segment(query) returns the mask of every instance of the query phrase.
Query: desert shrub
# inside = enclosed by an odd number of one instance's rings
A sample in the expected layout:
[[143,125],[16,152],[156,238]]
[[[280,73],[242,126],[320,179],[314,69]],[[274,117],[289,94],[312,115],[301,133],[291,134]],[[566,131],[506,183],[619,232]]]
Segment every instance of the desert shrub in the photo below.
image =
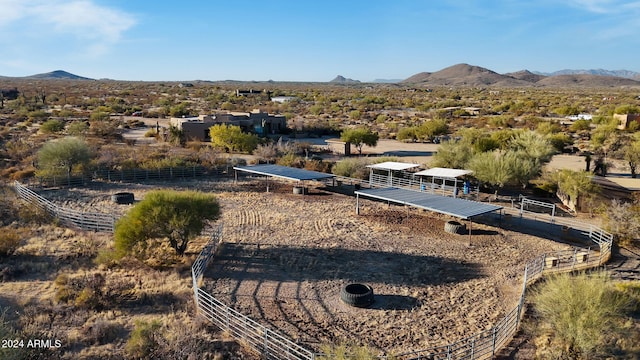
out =
[[303,158],[293,153],[288,153],[277,159],[276,164],[283,166],[302,168],[303,167],[305,162]]
[[80,136],[84,135],[88,132],[89,128],[89,124],[87,122],[83,121],[75,121],[73,122],[67,126],[67,131],[69,135],[76,136]]
[[363,179],[368,179],[369,172],[367,168],[368,162],[366,159],[360,158],[353,158],[351,159],[345,159],[336,163],[332,169],[332,173],[336,175],[340,176]]
[[26,203],[18,209],[18,214],[20,219],[25,222],[32,224],[43,224],[50,223],[54,221],[54,217],[48,212],[43,208],[38,206],[31,203]]
[[17,169],[13,172],[10,175],[10,179],[13,180],[21,180],[29,178],[31,178],[36,175],[35,174],[36,170],[34,167],[27,167],[29,168],[21,169]]
[[54,299],[59,303],[72,304],[79,308],[90,309],[100,309],[110,301],[104,294],[103,289],[105,285],[105,279],[103,275],[97,273],[90,276],[72,278],[65,274],[61,274],[53,281],[56,288]]
[[157,320],[149,322],[141,320],[135,320],[135,327],[125,345],[125,350],[129,358],[140,359],[151,358],[154,351],[158,346],[158,341],[161,335],[161,328],[162,324]]
[[[18,331],[15,330],[11,323],[8,319],[6,315],[6,309],[0,307],[0,339],[5,340],[18,339],[22,338]],[[25,349],[20,347],[16,348],[12,347],[2,346],[0,348],[0,359],[7,360],[14,360],[23,359],[26,354]]]
[[156,129],[150,129],[146,132],[144,133],[144,137],[156,137],[157,133],[156,134]]
[[0,234],[0,256],[8,256],[12,255],[19,246],[22,240],[22,235],[20,231],[13,228],[6,227],[1,229]]
[[378,357],[375,351],[366,346],[352,345],[343,343],[338,345],[330,344],[323,344],[321,347],[321,354],[317,359],[326,360],[367,360],[374,359]]
[[118,255],[115,250],[111,249],[102,249],[98,251],[96,258],[95,256],[94,263],[97,265],[102,266],[108,269],[113,267],[118,264]]
[[90,324],[86,324],[83,328],[83,332],[85,335],[83,339],[85,343],[92,344],[104,344],[112,342],[118,338],[119,334],[122,330],[122,325],[112,322],[101,319]]
[[53,134],[62,132],[64,130],[65,126],[64,122],[59,120],[53,119],[51,119],[46,121],[42,124],[39,131],[45,134]]
[[628,336],[635,331],[626,321],[625,317],[631,304],[629,296],[617,290],[606,271],[590,274],[563,274],[550,278],[533,293],[533,301],[535,312],[538,316],[536,327],[539,358],[564,358],[587,359],[610,355],[621,350],[615,340],[623,336]]
[[304,165],[304,169],[314,171],[322,172],[327,173],[331,173],[331,169],[333,165],[333,163],[326,161],[311,159],[312,160],[307,160]]

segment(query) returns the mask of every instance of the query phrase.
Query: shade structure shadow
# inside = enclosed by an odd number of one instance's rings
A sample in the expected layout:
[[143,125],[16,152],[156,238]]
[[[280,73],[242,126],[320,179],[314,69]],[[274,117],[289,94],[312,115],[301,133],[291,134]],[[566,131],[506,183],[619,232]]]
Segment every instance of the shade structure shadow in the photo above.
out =
[[414,297],[401,295],[387,294],[374,294],[374,303],[368,308],[379,310],[410,310],[417,307],[421,305],[421,301]]
[[461,282],[484,277],[481,267],[477,264],[428,255],[371,250],[360,250],[344,248],[325,248],[239,243],[223,243],[213,262],[207,269],[205,277],[210,279],[221,278],[238,281],[252,280],[257,281],[291,282],[328,280],[349,282],[368,283],[382,282],[393,285],[422,286]]
[[411,157],[427,156],[431,156],[435,155],[435,152],[431,151],[412,151],[402,150],[398,150],[396,151],[388,151],[383,153],[383,156],[389,156],[406,157],[413,156]]

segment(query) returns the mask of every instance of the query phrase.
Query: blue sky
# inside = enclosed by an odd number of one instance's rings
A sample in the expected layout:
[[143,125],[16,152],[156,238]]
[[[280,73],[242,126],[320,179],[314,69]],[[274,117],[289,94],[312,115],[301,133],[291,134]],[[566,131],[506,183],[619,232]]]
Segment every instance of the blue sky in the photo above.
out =
[[0,0],[0,76],[24,76],[60,69],[91,78],[156,81],[185,80],[328,81],[339,75],[363,81],[378,79],[403,79],[422,71],[433,72],[458,63],[477,65],[502,73],[525,69],[547,72],[569,68],[576,69],[640,70],[640,1],[598,0],[500,0],[492,1],[454,0],[387,0],[279,0],[184,0],[178,1],[148,0]]

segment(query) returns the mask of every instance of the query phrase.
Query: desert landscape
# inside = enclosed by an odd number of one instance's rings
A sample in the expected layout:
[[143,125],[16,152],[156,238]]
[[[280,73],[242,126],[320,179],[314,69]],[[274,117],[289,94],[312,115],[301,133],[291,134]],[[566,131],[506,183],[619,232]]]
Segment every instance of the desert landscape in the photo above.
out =
[[[469,236],[444,233],[443,226],[448,218],[431,213],[363,200],[360,217],[354,213],[354,198],[317,189],[305,196],[291,194],[290,184],[275,183],[267,194],[261,182],[210,182],[196,181],[173,186],[215,193],[222,203],[223,244],[206,273],[204,288],[212,295],[261,323],[279,331],[317,352],[322,344],[347,342],[368,346],[384,353],[398,353],[444,345],[489,328],[516,304],[521,289],[524,263],[541,253],[571,248],[566,244],[501,228],[496,220],[495,226],[474,224],[470,247]],[[108,195],[120,188],[90,190],[84,189],[60,190],[44,195],[63,205],[96,210],[113,208]],[[340,288],[350,282],[366,283],[374,287],[375,301],[371,308],[365,309],[348,306],[339,299]],[[144,198],[144,193],[163,184],[129,186],[137,199]],[[190,251],[195,253],[203,244],[202,240],[191,243]],[[188,280],[179,286],[187,293]]]

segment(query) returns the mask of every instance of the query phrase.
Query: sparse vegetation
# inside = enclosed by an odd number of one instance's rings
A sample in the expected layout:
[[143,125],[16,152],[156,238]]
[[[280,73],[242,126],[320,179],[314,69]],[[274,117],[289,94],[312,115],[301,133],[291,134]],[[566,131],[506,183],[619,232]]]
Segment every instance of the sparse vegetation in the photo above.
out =
[[533,299],[534,310],[537,315],[532,326],[536,334],[537,356],[544,359],[554,359],[563,358],[582,359],[605,358],[612,356],[619,358],[631,358],[640,346],[640,332],[627,320],[637,298],[631,298],[627,292],[619,290],[606,272],[587,273],[575,275],[563,274],[548,278],[535,292]]
[[[519,190],[540,173],[540,167],[549,156],[547,144],[556,152],[564,150],[591,154],[602,175],[613,160],[623,161],[635,176],[638,160],[634,123],[626,130],[617,129],[612,114],[638,112],[636,91],[614,87],[598,89],[560,88],[503,89],[444,87],[426,88],[401,85],[352,85],[346,86],[264,83],[264,88],[276,94],[292,95],[300,99],[284,104],[267,102],[264,97],[235,97],[236,84],[198,84],[189,90],[167,83],[103,81],[79,82],[25,82],[5,78],[6,86],[19,88],[21,94],[39,95],[4,98],[0,115],[0,176],[7,181],[30,181],[41,175],[56,173],[69,176],[95,170],[158,169],[170,166],[210,166],[256,159],[244,155],[253,152],[257,160],[328,172],[334,159],[323,161],[324,154],[310,146],[302,148],[286,142],[274,142],[234,130],[213,147],[187,143],[166,127],[146,132],[162,141],[151,146],[132,142],[122,143],[122,133],[144,122],[125,117],[132,114],[158,118],[162,124],[164,117],[258,108],[286,115],[290,126],[284,133],[309,136],[338,135],[340,129],[363,129],[379,138],[429,142],[445,139],[431,165],[466,169],[474,158],[494,162],[484,171],[495,176],[502,174],[501,166],[507,167],[505,178],[487,182],[497,186],[515,186]],[[65,341],[65,354],[104,358],[123,352],[127,336],[135,332],[134,320],[141,320],[139,339],[145,338],[143,330],[162,318],[161,327],[155,327],[147,346],[132,347],[129,354],[133,358],[149,349],[157,358],[222,357],[231,341],[189,336],[205,327],[193,322],[186,269],[191,260],[189,251],[184,257],[176,256],[182,246],[179,240],[175,248],[165,237],[147,242],[147,253],[157,259],[143,262],[131,257],[120,258],[110,239],[102,239],[100,235],[66,232],[42,209],[25,205],[18,207],[5,200],[14,195],[3,193],[1,207],[0,263],[1,305],[10,307],[0,321],[0,338],[10,332],[16,336],[54,336],[52,329],[60,328],[57,336]],[[637,245],[638,219],[637,202],[594,203],[590,208],[601,216],[623,246]],[[83,140],[89,155],[48,162],[37,150],[66,139],[50,140],[65,133]],[[545,188],[588,197],[594,193],[587,171],[576,180],[561,172],[549,178]],[[370,158],[339,160],[332,170],[333,174],[366,179]],[[633,338],[619,336],[616,345],[606,341],[604,349],[633,349]],[[593,113],[593,120],[567,120],[556,116]],[[37,358],[40,354],[0,353],[0,358]],[[637,289],[630,285],[620,292],[637,295]],[[224,152],[240,152],[243,158],[229,158]],[[555,346],[561,342],[555,336],[544,343]],[[327,351],[331,354],[343,352],[338,346]],[[467,107],[481,109],[475,113]]]

